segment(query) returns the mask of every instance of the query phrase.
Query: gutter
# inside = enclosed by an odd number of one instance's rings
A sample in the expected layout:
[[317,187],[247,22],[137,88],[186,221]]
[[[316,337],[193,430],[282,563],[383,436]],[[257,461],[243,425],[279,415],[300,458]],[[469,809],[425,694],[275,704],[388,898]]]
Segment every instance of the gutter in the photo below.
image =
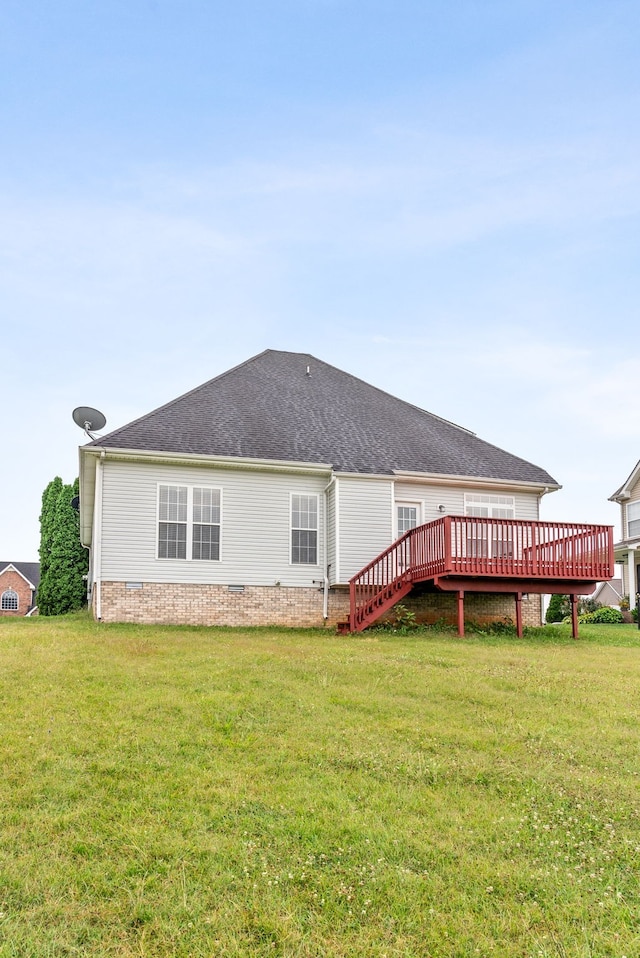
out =
[[328,555],[328,492],[332,485],[336,483],[336,477],[334,473],[323,491],[324,499],[324,560],[323,593],[323,618],[326,623],[328,616],[328,607],[329,579],[328,574],[329,570]]
[[96,464],[95,491],[93,548],[94,566],[94,581],[96,593],[94,606],[96,620],[101,621],[101,581],[102,519],[103,484],[103,464],[105,456],[103,452]]

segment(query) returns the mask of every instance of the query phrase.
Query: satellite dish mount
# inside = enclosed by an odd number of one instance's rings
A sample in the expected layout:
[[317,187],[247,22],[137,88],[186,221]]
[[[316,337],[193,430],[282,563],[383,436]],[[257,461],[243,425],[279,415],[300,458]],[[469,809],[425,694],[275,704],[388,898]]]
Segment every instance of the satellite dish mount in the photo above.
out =
[[103,413],[98,410],[91,407],[81,406],[74,409],[72,415],[74,421],[79,427],[83,429],[86,435],[92,440],[96,438],[92,433],[103,428],[106,424],[106,418]]

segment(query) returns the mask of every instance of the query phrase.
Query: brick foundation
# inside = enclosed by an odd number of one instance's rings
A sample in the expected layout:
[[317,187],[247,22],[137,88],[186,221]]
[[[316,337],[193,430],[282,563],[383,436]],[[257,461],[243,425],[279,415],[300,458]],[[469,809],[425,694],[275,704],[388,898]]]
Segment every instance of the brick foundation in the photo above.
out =
[[[246,586],[242,592],[230,591],[227,586],[168,583],[142,583],[140,588],[128,588],[125,582],[102,582],[101,605],[102,620],[106,622],[134,622],[144,624],[169,624],[242,626],[335,627],[338,621],[348,620],[349,611],[349,595],[346,589],[331,590],[329,594],[328,621],[323,620],[323,594],[322,589],[267,586]],[[427,593],[407,596],[403,601],[404,606],[414,613],[418,622],[431,624],[441,620],[450,625],[457,623],[456,593]],[[515,601],[512,595],[466,593],[465,598],[465,618],[481,624],[497,620],[515,619]],[[524,625],[541,625],[541,596],[531,595],[522,604]]]
[[152,624],[184,624],[195,625],[256,626],[277,625],[291,627],[321,627],[325,624],[334,625],[340,620],[348,617],[348,593],[329,593],[329,618],[326,624],[323,617],[323,591],[316,588],[307,588],[246,586],[242,592],[230,591],[227,586],[213,585],[143,583],[141,588],[127,588],[125,582],[103,582],[101,596],[102,620],[106,622],[134,622]]
[[[498,621],[510,620],[515,624],[516,613],[514,595],[507,593],[474,593],[466,592],[464,598],[464,612],[466,621],[472,621],[480,625]],[[440,620],[449,625],[457,625],[457,596],[455,592],[440,593],[410,594],[402,600],[402,604],[415,615],[417,622],[421,624],[432,624]],[[522,602],[522,617],[524,626],[541,626],[542,617],[542,595],[530,594]]]

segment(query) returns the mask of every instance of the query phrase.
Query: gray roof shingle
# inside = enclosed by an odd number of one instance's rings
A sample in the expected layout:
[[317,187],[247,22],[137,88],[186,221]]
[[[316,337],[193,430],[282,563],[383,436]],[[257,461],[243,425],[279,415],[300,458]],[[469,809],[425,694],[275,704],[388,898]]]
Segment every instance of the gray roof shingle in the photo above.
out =
[[40,577],[40,562],[20,562],[12,561],[0,561],[0,572],[4,571],[7,566],[11,565],[21,573],[31,584],[37,588]]
[[396,470],[457,476],[478,477],[558,485],[545,470],[478,438],[475,434],[397,398],[308,354],[267,350],[133,422],[89,444],[107,448],[332,464],[336,471],[369,474],[391,474]]

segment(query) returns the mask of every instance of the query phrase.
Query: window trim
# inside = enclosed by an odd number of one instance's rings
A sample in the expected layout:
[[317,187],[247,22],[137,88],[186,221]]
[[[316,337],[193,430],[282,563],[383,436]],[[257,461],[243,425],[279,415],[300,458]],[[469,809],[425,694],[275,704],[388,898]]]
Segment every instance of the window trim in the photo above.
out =
[[[173,562],[218,563],[222,561],[223,528],[223,487],[205,484],[165,481],[158,481],[156,485],[156,521],[155,528],[156,532],[155,555],[156,561],[165,562]],[[167,521],[160,518],[160,491],[161,487],[187,488],[186,553],[185,558],[171,557],[160,557],[160,522]],[[194,489],[206,489],[219,493],[219,501],[220,519],[219,523],[204,523],[206,525],[217,525],[219,529],[219,542],[218,557],[214,559],[193,558],[193,530],[194,524],[193,495]],[[194,523],[199,525],[203,523]]]
[[[311,493],[299,491],[291,491],[289,495],[289,566],[297,568],[303,567],[310,568],[318,568],[320,565],[320,497],[318,493]],[[293,521],[293,500],[294,496],[298,496],[316,500],[316,529],[301,530],[297,526],[294,530]],[[316,562],[293,562],[293,532],[296,531],[316,531]]]
[[[464,493],[464,512],[465,516],[472,518],[498,519],[507,520],[516,518],[515,511],[515,496],[484,493]],[[468,508],[474,506],[479,507],[485,505],[488,510],[488,516],[473,516],[468,512]],[[510,508],[512,516],[497,516],[493,515],[493,509],[505,511]],[[508,501],[511,505],[507,505]]]
[[[19,610],[20,599],[19,594],[16,590],[9,587],[3,591],[0,597],[0,611],[14,612]],[[8,595],[15,596],[15,605],[5,606],[5,597],[10,596]]]
[[[626,539],[633,539],[640,538],[640,527],[638,532],[634,533],[631,532],[631,523],[640,523],[640,500],[634,500],[626,503]],[[631,507],[636,507],[635,512],[637,512],[637,517],[631,518],[630,513]]]
[[416,508],[416,527],[417,527],[423,524],[423,502],[418,500],[414,501],[406,500],[394,500],[394,540],[405,534],[399,532],[398,511],[400,507]]

